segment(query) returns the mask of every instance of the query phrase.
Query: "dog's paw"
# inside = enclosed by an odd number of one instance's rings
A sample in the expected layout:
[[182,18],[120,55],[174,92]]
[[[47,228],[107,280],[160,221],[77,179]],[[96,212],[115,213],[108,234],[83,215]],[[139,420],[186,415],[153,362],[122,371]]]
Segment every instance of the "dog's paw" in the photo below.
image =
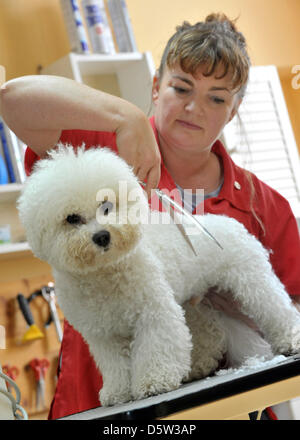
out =
[[134,400],[138,400],[152,396],[157,395],[178,389],[182,382],[182,378],[177,376],[170,377],[170,375],[156,377],[149,374],[144,376],[138,380],[135,380],[132,387],[132,395]]
[[114,388],[113,387],[103,386],[103,387],[99,392],[99,399],[100,403],[103,407],[112,406],[119,404],[121,404],[129,401],[132,400],[132,397],[129,389],[121,391]]
[[190,373],[184,377],[183,382],[190,382],[190,381],[204,378],[215,372],[221,362],[212,357],[206,357],[208,358],[198,359],[192,363],[192,367]]
[[278,335],[278,336],[275,341],[272,341],[272,348],[275,352],[286,355],[290,355],[300,353],[300,324],[295,326],[292,329],[284,335]]

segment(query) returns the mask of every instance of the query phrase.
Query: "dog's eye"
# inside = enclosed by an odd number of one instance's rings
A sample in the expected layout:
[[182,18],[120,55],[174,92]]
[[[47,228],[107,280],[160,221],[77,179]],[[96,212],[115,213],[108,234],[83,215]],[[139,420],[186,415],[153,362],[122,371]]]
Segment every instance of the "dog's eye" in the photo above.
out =
[[67,222],[71,224],[80,224],[84,223],[82,217],[80,215],[76,214],[71,214],[73,215],[68,215],[66,219]]
[[109,201],[106,201],[102,203],[100,207],[101,212],[103,215],[107,215],[111,212],[113,208],[113,204]]

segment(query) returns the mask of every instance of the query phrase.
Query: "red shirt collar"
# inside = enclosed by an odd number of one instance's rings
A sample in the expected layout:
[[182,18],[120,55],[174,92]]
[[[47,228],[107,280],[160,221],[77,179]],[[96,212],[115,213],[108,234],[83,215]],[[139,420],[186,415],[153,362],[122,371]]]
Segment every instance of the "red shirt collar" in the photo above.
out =
[[[250,203],[250,188],[248,179],[244,170],[235,164],[227,152],[221,141],[217,140],[212,147],[212,151],[219,156],[223,164],[224,178],[224,182],[218,197],[213,198],[215,203],[224,199],[231,203],[236,208],[247,212],[251,212]],[[161,189],[165,188],[169,190],[176,188],[176,184],[165,166],[161,154],[161,179],[158,187]],[[153,115],[150,120],[156,139],[158,146],[160,147],[158,132],[155,123],[155,118]]]

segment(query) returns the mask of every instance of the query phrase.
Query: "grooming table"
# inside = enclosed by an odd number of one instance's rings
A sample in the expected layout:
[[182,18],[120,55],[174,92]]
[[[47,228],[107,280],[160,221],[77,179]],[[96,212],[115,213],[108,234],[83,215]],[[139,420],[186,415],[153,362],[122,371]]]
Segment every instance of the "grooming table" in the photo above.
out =
[[217,375],[183,385],[177,390],[137,401],[105,408],[100,407],[65,417],[59,420],[153,420],[157,419],[164,420],[222,420],[227,419],[244,420],[249,419],[248,413],[258,411],[258,420],[261,411],[270,406],[293,399],[300,396],[300,354],[284,358],[280,356],[276,364],[269,361],[261,367],[245,367],[235,370],[224,370]]

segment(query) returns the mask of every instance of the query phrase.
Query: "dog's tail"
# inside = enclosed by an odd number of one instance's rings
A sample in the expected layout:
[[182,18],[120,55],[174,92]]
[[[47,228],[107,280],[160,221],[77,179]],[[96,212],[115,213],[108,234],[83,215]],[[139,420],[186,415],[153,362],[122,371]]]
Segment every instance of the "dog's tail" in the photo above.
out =
[[257,358],[262,358],[264,361],[272,359],[274,356],[271,347],[268,342],[264,340],[262,336],[258,332],[251,328],[241,321],[230,317],[224,313],[220,312],[222,327],[223,325],[227,341],[227,367],[236,368],[240,367],[246,361],[250,358],[256,357]]

